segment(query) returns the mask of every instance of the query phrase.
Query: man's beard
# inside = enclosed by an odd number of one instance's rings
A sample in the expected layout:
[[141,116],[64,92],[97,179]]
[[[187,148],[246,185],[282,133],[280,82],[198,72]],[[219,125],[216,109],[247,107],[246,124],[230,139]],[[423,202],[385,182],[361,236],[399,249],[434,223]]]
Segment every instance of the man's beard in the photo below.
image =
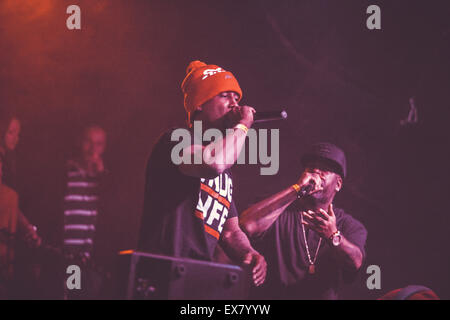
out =
[[303,201],[306,206],[311,209],[317,209],[327,204],[329,200],[329,196],[323,191],[325,190],[322,190],[315,193],[308,195],[303,198]]
[[221,129],[225,130],[233,127],[233,124],[228,114],[226,114],[219,118]]

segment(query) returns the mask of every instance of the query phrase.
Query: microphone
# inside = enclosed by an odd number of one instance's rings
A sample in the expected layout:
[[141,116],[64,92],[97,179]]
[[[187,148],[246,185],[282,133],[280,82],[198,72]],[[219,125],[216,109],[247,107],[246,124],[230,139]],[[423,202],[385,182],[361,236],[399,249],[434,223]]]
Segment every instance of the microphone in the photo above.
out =
[[298,193],[298,198],[301,198],[309,194],[314,190],[315,184],[314,180],[310,179],[312,180],[309,180],[308,184],[301,187],[299,192]]
[[284,109],[280,111],[257,111],[254,115],[254,123],[259,123],[266,122],[270,121],[283,120],[287,118],[287,113]]

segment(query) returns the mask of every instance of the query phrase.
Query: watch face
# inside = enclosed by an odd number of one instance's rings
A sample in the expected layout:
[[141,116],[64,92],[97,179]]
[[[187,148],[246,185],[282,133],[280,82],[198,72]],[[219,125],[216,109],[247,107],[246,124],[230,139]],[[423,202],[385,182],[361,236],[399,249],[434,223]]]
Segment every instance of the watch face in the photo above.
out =
[[335,235],[332,240],[332,242],[334,246],[338,246],[341,242],[341,235]]

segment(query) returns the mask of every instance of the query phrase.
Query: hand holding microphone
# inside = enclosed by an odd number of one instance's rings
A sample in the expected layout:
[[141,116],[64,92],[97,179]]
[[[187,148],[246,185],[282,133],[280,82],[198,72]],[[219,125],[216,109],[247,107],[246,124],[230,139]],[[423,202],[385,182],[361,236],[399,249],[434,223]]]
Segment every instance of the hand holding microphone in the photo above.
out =
[[[238,124],[236,123],[241,123],[245,125],[250,128],[253,123],[257,123],[270,122],[279,120],[283,120],[287,119],[287,113],[284,109],[275,111],[260,111],[256,112],[254,108],[247,106],[238,106],[233,108],[227,115],[231,123]],[[250,117],[245,117],[245,113],[249,108],[252,112],[251,117],[251,123],[248,118]],[[248,122],[250,122],[250,125],[245,124]],[[242,116],[239,119],[239,113]],[[246,116],[250,116],[249,114]]]
[[323,184],[319,174],[305,171],[299,179],[297,183],[300,188],[299,195],[299,197],[312,194],[323,190]]
[[230,111],[226,114],[226,119],[229,124],[228,128],[229,127],[233,127],[239,123],[244,125],[248,128],[250,128],[254,122],[254,119],[255,109],[249,106],[236,106]]

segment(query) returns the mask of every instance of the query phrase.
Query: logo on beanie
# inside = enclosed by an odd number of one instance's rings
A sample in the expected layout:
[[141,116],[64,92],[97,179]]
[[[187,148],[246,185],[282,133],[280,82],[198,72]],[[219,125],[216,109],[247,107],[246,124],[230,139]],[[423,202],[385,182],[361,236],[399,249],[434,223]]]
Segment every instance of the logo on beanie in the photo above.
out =
[[203,75],[202,80],[206,79],[208,77],[213,75],[217,73],[223,72],[227,72],[224,70],[220,67],[219,67],[215,69],[207,69],[203,71]]

